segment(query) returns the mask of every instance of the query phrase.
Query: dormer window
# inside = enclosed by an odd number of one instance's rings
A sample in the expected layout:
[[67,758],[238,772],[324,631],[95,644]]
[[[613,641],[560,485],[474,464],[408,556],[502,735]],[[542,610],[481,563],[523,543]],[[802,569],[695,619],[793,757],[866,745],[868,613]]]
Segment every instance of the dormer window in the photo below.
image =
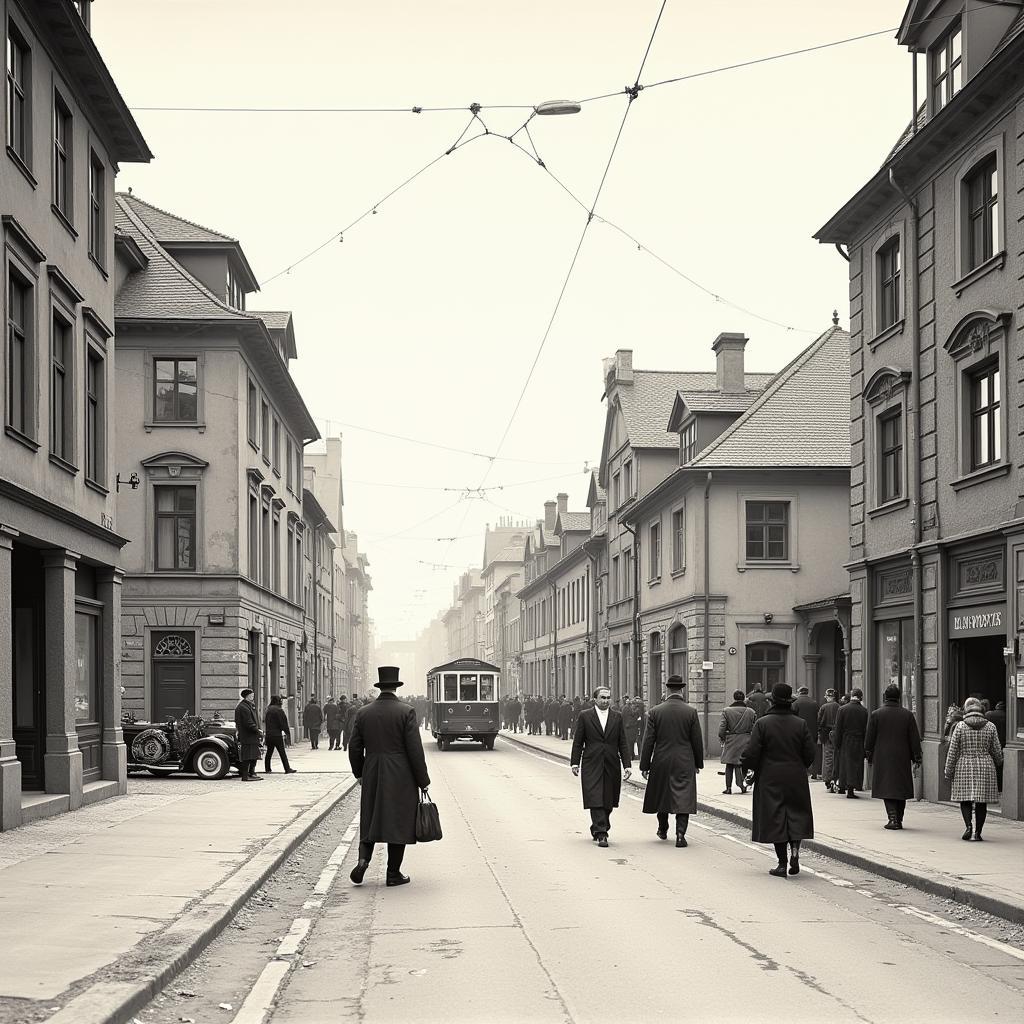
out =
[[227,271],[226,293],[228,304],[236,309],[245,310],[245,292],[238,277],[231,266],[229,265]]
[[680,464],[684,465],[693,459],[697,452],[697,430],[696,419],[694,418],[680,431]]
[[962,27],[959,18],[950,28],[931,51],[930,57],[932,89],[933,116],[947,104],[962,87]]

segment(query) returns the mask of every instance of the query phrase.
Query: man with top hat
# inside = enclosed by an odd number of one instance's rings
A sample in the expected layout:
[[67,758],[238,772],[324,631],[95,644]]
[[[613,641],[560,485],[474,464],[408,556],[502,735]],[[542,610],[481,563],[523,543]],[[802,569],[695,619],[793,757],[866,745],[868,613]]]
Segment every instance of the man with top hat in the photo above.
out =
[[667,679],[668,697],[649,712],[645,726],[640,765],[642,776],[648,780],[642,812],[658,814],[658,839],[667,839],[670,812],[675,814],[676,847],[685,847],[689,815],[697,811],[696,775],[703,767],[703,741],[697,713],[683,698],[684,679],[677,674]]
[[400,872],[406,845],[416,842],[415,828],[420,792],[426,792],[430,784],[415,708],[399,699],[395,691],[402,685],[397,667],[381,666],[378,670],[379,698],[365,704],[355,713],[348,749],[353,774],[361,785],[360,838],[357,863],[350,875],[352,883],[360,885],[371,860],[375,843],[384,842],[388,847],[386,886],[391,887],[407,884],[411,879]]

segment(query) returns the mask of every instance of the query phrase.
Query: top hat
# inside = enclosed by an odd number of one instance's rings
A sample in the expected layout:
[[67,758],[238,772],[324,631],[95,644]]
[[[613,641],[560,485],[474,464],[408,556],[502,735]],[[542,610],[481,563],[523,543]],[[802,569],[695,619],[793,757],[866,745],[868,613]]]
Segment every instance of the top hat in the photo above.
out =
[[684,679],[679,675],[671,675],[666,681],[666,687],[670,689],[681,688],[685,685]]
[[394,689],[403,685],[399,678],[399,668],[396,666],[380,666],[378,669],[378,683],[376,684],[379,689]]
[[773,704],[781,705],[782,704],[792,704],[794,700],[791,685],[784,683],[777,683],[772,687],[770,698]]

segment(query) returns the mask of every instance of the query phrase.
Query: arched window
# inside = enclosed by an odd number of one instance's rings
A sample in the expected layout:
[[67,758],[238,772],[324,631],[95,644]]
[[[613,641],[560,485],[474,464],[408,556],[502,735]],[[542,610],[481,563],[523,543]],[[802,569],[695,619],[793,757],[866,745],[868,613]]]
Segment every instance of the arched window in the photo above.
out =
[[650,691],[653,695],[658,693],[663,682],[663,648],[662,633],[654,632],[650,635],[649,646],[649,681]]
[[747,645],[746,672],[746,690],[750,693],[759,683],[763,691],[767,692],[777,683],[786,682],[786,668],[787,646],[779,643],[758,643]]
[[677,675],[686,680],[687,676],[687,640],[685,627],[681,623],[677,623],[668,631],[669,675]]

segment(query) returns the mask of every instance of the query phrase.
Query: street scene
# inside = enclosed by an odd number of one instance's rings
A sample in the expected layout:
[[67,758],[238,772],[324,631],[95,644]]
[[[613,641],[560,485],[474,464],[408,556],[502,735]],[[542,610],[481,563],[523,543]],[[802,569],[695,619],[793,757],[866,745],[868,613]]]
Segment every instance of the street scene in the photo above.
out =
[[0,1024],[326,1024],[330,1022],[995,1021],[1020,1018],[1024,989],[1024,8],[1013,0],[799,0],[698,7],[678,1],[533,0],[504,4],[234,0],[0,0],[6,74],[0,194],[3,431],[0,435],[0,1001]]

